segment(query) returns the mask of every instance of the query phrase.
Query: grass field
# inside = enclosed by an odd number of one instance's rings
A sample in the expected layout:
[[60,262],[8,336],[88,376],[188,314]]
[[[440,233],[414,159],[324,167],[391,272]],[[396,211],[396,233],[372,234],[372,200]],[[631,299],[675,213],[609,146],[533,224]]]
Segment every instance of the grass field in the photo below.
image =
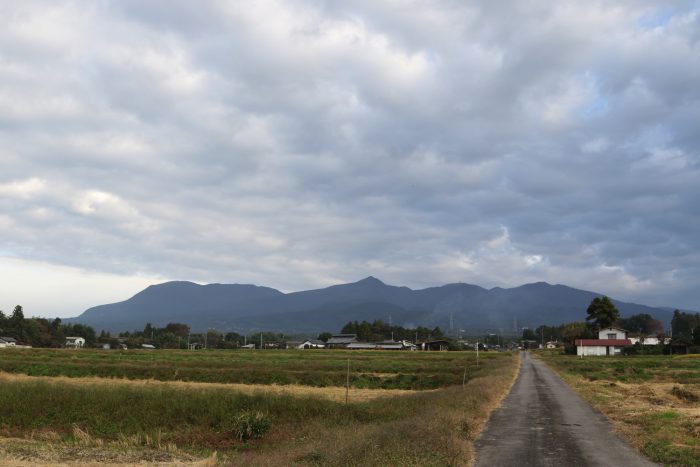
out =
[[[314,351],[299,352],[271,351],[233,351],[229,350],[211,351],[121,351],[49,349],[4,351],[0,363],[0,371],[38,376],[98,377],[227,383],[298,385],[325,387],[345,385],[347,356],[345,352]],[[350,354],[353,375],[352,387],[381,389],[433,389],[462,383],[464,354],[452,353],[414,352],[409,359],[388,352],[356,352]],[[474,367],[471,372],[480,371]]]
[[[224,351],[73,351],[40,349],[2,352],[0,386],[0,461],[58,464],[75,458],[88,462],[136,463],[145,460],[151,463],[231,463],[235,465],[466,465],[472,457],[472,445],[491,409],[495,407],[512,383],[518,359],[508,353],[482,353],[479,368],[471,352]],[[348,405],[345,401],[344,385],[348,358],[352,369]],[[466,387],[461,386],[467,368]]]
[[586,399],[602,412],[612,419],[617,429],[639,449],[652,459],[665,465],[700,466],[700,356],[645,356],[591,357],[581,358],[544,352],[538,354],[547,364],[561,375]]

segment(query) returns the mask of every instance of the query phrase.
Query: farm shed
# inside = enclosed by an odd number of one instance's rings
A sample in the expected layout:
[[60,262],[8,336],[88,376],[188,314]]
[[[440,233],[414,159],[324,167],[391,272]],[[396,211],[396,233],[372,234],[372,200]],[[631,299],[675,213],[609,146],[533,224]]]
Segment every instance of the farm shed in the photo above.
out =
[[575,344],[577,348],[577,355],[582,356],[604,356],[608,355],[612,356],[621,354],[624,347],[633,345],[629,339],[576,339]]
[[348,344],[345,348],[349,350],[373,350],[378,349],[377,344],[365,342],[353,342]]
[[347,348],[349,344],[358,342],[356,334],[338,334],[332,336],[326,343],[326,347],[331,349],[336,348]]
[[404,340],[400,341],[386,341],[378,343],[377,347],[382,350],[416,350],[416,345],[407,341]]
[[421,344],[421,350],[445,351],[449,349],[449,342],[445,340],[436,340],[432,341],[426,341]]
[[82,337],[66,337],[65,347],[70,348],[82,348],[85,344],[85,339]]

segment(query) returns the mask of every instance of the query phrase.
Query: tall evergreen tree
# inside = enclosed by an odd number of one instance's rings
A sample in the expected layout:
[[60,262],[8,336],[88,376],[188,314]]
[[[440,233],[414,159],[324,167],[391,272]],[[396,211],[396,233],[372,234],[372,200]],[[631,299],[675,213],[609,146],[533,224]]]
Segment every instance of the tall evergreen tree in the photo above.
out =
[[592,323],[600,329],[606,328],[612,326],[619,318],[619,311],[606,295],[600,298],[597,297],[593,299],[587,310],[587,316],[586,321]]

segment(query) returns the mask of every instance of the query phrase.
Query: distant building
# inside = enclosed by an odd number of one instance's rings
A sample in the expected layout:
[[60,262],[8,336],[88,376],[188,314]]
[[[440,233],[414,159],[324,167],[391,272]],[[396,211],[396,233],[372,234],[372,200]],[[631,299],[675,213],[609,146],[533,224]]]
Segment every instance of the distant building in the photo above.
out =
[[377,343],[377,348],[380,350],[412,350],[410,351],[416,350],[417,346],[414,344],[405,340],[400,341],[386,341]]
[[432,341],[426,341],[420,344],[420,350],[446,351],[449,350],[449,342],[446,340],[436,340]]
[[241,346],[241,349],[246,349],[251,350],[255,349],[255,344],[251,344],[253,343],[249,344],[248,344]]
[[649,337],[629,337],[629,339],[633,345],[639,343],[645,346],[654,346],[662,343],[667,345],[671,342],[671,338]]
[[348,344],[347,343],[346,349],[351,350],[376,350],[377,348],[377,344],[366,342],[352,342]]
[[0,348],[12,347],[16,347],[17,342],[14,338],[10,337],[2,336],[4,337],[0,337]]
[[325,343],[322,341],[314,339],[305,339],[307,340],[293,341],[287,341],[284,345],[284,349],[314,349],[325,348]]
[[65,347],[68,348],[82,348],[85,344],[85,339],[82,337],[66,337]]
[[347,348],[349,344],[358,342],[356,334],[338,334],[332,336],[326,343],[326,347],[330,349],[339,348]]

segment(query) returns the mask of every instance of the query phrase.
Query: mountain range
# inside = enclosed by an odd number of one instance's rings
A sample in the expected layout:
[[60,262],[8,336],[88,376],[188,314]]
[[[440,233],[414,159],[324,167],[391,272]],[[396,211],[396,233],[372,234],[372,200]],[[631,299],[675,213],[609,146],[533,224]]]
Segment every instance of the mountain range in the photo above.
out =
[[[183,281],[174,281],[150,286],[125,301],[92,307],[76,317],[65,321],[90,325],[96,329],[114,332],[140,330],[148,323],[161,327],[170,322],[187,323],[194,332],[212,328],[222,332],[234,331],[238,332],[275,331],[290,334],[313,334],[323,331],[338,332],[347,321],[379,319],[406,327],[423,326],[437,326],[456,334],[460,329],[469,334],[500,331],[510,332],[525,326],[533,328],[542,324],[555,325],[585,319],[586,310],[592,299],[603,294],[542,282],[527,284],[518,287],[486,289],[476,285],[457,283],[417,290],[389,285],[371,276],[357,282],[332,286],[322,289],[285,293],[269,287],[237,284],[212,284],[204,285]],[[667,325],[671,317],[670,309],[653,307],[612,299],[622,317],[646,312]]]

